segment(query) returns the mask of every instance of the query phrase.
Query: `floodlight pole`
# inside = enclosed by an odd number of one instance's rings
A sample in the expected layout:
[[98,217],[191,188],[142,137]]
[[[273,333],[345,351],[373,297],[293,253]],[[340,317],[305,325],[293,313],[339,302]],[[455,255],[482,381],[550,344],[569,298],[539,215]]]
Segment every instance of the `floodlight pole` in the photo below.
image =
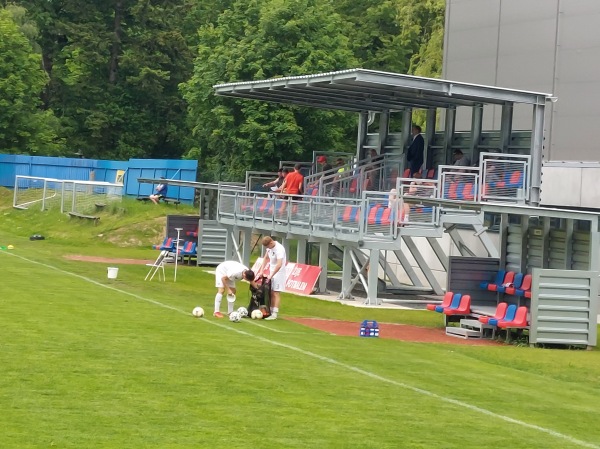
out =
[[180,251],[180,232],[181,232],[183,228],[174,228],[177,232],[176,250],[175,259],[174,281],[175,282],[176,282],[177,276],[178,260]]

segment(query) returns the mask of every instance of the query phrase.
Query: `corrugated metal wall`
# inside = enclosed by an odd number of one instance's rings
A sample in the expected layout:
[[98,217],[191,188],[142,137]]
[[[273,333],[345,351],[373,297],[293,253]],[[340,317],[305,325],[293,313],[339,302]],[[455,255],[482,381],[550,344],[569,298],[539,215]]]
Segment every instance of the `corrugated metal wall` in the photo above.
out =
[[529,343],[546,343],[566,345],[578,345],[595,346],[597,337],[598,291],[598,272],[533,269],[530,327]]

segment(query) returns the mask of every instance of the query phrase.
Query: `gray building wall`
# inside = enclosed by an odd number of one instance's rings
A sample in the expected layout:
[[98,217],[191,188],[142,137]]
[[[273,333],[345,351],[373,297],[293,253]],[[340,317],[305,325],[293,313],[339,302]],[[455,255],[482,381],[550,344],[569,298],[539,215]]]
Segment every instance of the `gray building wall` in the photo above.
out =
[[[534,91],[553,93],[559,100],[547,106],[544,160],[600,161],[600,135],[597,131],[600,122],[600,0],[447,0],[443,75],[445,79]],[[531,129],[531,107],[515,107],[513,129]],[[499,130],[500,108],[490,107],[484,111],[484,130]],[[471,122],[467,111],[459,111],[456,130],[468,130]]]

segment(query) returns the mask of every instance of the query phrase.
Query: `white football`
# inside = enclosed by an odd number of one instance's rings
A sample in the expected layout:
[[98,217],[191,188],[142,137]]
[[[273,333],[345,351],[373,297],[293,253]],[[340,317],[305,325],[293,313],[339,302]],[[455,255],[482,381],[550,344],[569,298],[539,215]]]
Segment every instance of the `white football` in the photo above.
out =
[[241,318],[238,312],[234,311],[229,314],[229,320],[233,322],[238,322],[242,319]]
[[192,315],[199,318],[204,316],[204,310],[203,308],[198,306],[199,307],[195,307],[192,312]]
[[239,307],[237,311],[241,318],[247,317],[248,315],[248,310],[244,307]]
[[263,317],[262,311],[260,309],[256,309],[252,311],[251,316],[252,319],[262,319]]

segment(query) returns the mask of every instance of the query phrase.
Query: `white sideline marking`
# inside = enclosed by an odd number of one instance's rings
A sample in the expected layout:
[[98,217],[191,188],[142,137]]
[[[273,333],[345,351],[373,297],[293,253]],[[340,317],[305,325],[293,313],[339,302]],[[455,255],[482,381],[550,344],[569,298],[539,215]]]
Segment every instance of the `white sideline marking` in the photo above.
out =
[[[233,325],[226,325],[220,322],[207,319],[202,322],[249,337],[253,338],[272,345],[288,349],[333,365],[338,366],[378,381],[396,386],[466,409],[513,424],[540,432],[569,442],[578,446],[594,449],[600,449],[600,446],[584,441],[575,438],[547,428],[532,424],[503,415],[491,411],[465,402],[439,395],[433,392],[380,376],[374,373],[313,352],[304,350],[297,347],[258,336],[238,328]],[[42,266],[85,281],[104,288],[171,310],[187,315],[190,314],[178,308],[107,285],[81,275],[76,274],[48,264],[23,257],[13,253],[0,252],[0,254],[6,254],[34,264]]]

